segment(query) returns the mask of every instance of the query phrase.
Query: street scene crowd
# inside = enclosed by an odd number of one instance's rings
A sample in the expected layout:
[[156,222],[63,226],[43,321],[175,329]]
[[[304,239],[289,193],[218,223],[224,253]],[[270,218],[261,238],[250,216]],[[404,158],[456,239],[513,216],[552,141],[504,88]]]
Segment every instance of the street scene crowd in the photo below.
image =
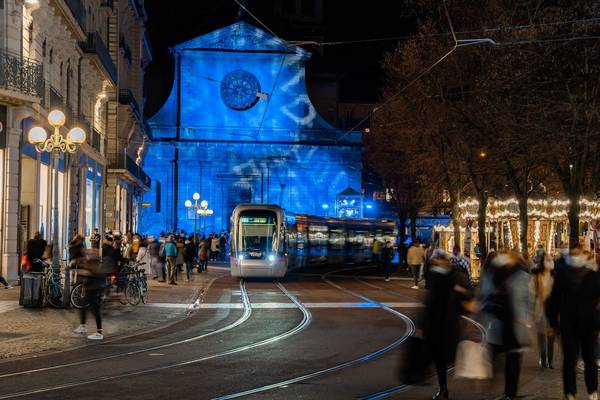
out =
[[[414,279],[413,289],[426,288],[424,309],[416,332],[411,339],[400,375],[404,383],[421,383],[428,377],[427,368],[434,364],[440,390],[433,396],[434,400],[449,399],[447,372],[450,364],[455,363],[455,376],[466,378],[489,379],[492,375],[492,366],[500,354],[504,354],[504,394],[497,400],[511,400],[517,398],[523,353],[529,349],[537,348],[538,364],[541,369],[555,369],[555,348],[559,342],[562,350],[562,375],[565,400],[575,400],[577,391],[576,378],[578,368],[583,370],[588,400],[598,400],[598,339],[600,324],[600,276],[595,255],[577,246],[569,249],[563,244],[555,254],[549,254],[540,244],[531,258],[518,251],[491,251],[481,263],[481,279],[473,283],[469,261],[456,245],[451,255],[432,244],[425,249],[416,241],[408,248],[406,260]],[[478,322],[485,334],[478,344],[466,339],[461,325],[461,316],[468,316]],[[394,256],[389,243],[378,255],[379,249],[374,245],[374,256],[379,257],[387,282],[390,278],[390,261]],[[459,363],[466,367],[459,373]]]

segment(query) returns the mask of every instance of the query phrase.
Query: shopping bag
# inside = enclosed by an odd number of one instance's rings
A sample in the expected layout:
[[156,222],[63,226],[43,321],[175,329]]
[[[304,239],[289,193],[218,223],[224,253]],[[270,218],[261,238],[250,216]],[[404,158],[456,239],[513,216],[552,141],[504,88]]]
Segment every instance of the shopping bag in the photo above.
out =
[[421,337],[411,336],[406,343],[406,351],[400,361],[399,376],[401,383],[408,384],[419,384],[424,382],[431,374],[432,359],[425,340]]
[[463,340],[458,344],[454,368],[454,375],[456,378],[473,379],[490,379],[492,376],[492,364],[488,345],[468,340]]

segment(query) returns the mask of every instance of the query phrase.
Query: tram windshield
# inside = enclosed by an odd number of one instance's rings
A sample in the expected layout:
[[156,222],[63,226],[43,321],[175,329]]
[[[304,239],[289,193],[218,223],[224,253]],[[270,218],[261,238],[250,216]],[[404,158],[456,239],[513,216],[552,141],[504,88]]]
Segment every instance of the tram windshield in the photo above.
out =
[[264,211],[250,211],[241,213],[239,221],[239,250],[251,258],[264,258],[270,252],[277,248],[276,239],[277,241],[277,218],[275,213],[271,211]]

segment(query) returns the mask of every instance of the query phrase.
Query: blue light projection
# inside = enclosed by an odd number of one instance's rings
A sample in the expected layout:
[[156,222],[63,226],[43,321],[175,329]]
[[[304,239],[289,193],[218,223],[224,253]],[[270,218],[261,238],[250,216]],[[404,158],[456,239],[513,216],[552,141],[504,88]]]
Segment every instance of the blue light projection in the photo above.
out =
[[154,135],[145,158],[144,168],[152,178],[152,189],[143,199],[153,206],[143,209],[140,232],[150,233],[177,228],[193,231],[193,215],[186,212],[184,202],[197,191],[215,213],[199,223],[200,228],[206,223],[206,233],[228,228],[230,213],[237,204],[247,202],[278,204],[292,212],[328,215],[322,204],[336,204],[336,195],[348,188],[360,189],[362,140],[360,132],[345,133],[334,128],[320,117],[309,99],[305,86],[305,63],[311,55],[303,49],[289,44],[245,22],[238,22],[232,25],[176,46],[171,50],[176,62],[176,73],[171,94],[159,112],[149,120]]

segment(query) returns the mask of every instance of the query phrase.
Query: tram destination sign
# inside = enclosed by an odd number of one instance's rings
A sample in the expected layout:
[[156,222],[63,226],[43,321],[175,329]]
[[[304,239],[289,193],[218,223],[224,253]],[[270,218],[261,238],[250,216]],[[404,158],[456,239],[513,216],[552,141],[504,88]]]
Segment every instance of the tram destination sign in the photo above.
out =
[[266,224],[270,223],[268,218],[262,217],[241,217],[240,219],[242,223],[251,224]]

